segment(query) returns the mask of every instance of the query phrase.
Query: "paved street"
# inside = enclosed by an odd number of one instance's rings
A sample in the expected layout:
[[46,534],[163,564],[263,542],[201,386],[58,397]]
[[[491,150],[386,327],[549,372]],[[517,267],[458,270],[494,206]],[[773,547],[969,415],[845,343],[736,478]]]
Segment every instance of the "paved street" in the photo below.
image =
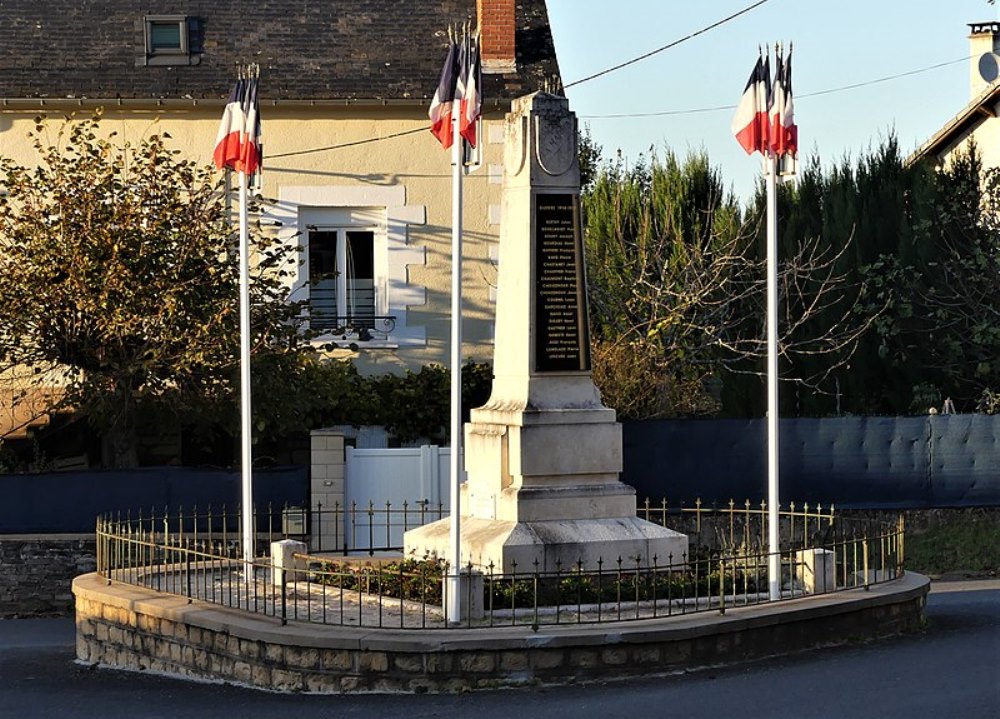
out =
[[621,717],[808,718],[932,718],[995,719],[1000,716],[1000,581],[936,584],[929,599],[927,632],[882,643],[840,647],[781,659],[685,675],[579,687],[521,689],[453,696],[366,695],[358,696],[279,695],[224,685],[197,684],[164,677],[87,668],[73,663],[73,624],[71,620],[0,620],[0,717],[37,717],[121,719],[143,717],[251,717],[313,719],[475,716],[480,719],[531,714],[533,718]]

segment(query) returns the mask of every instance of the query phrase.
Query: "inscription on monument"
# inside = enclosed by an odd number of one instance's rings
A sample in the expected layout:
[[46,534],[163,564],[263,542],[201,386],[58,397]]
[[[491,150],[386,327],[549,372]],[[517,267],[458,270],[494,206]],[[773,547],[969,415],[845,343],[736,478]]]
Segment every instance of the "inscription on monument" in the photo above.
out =
[[582,242],[578,204],[573,194],[538,194],[535,199],[536,256],[535,349],[535,371],[586,371],[590,369],[590,356],[583,268]]

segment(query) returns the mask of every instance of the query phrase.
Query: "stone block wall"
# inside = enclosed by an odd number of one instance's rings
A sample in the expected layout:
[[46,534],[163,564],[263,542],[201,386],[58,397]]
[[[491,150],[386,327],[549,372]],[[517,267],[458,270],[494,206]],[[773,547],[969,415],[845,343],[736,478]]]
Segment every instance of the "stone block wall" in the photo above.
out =
[[[343,510],[345,503],[345,455],[343,434],[333,430],[321,429],[311,431],[311,464],[310,473],[311,491],[310,506],[314,511],[320,504],[323,509],[317,522],[319,526],[312,526],[312,551],[322,549],[328,551],[342,548],[344,544],[344,535]],[[341,515],[339,522],[335,516],[335,510],[339,507]]]
[[415,630],[367,629],[291,623],[283,627],[278,620],[210,606],[115,583],[110,586],[92,574],[73,582],[77,600],[77,656],[81,661],[133,670],[148,670],[195,678],[210,678],[281,691],[328,693],[359,691],[452,692],[534,682],[563,683],[654,675],[725,663],[736,663],[818,647],[918,630],[922,620],[928,581],[916,574],[867,591],[727,612],[726,616],[710,613],[643,622],[546,627],[535,633],[529,627],[502,627],[487,629]]
[[83,535],[0,535],[0,618],[67,615],[72,613],[74,604],[71,587],[73,578],[81,574],[94,571],[96,562],[94,537]]

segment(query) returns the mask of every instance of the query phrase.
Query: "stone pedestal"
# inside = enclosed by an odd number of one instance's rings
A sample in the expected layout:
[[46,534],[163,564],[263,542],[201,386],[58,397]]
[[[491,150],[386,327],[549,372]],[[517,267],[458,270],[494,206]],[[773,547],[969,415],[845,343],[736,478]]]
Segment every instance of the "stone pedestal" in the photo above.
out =
[[306,561],[295,556],[305,554],[307,550],[305,543],[295,540],[286,539],[272,542],[270,546],[270,554],[272,566],[272,585],[278,587],[286,583],[292,583],[306,579]]
[[796,578],[803,591],[808,594],[825,593],[835,591],[836,587],[836,560],[834,551],[822,549],[809,549],[796,552]]
[[[589,569],[614,566],[618,558],[647,565],[677,560],[687,551],[687,536],[636,518],[635,491],[618,480],[622,465],[621,427],[613,410],[604,406],[592,381],[582,235],[580,220],[576,122],[565,98],[539,92],[516,100],[505,127],[505,169],[500,243],[493,387],[488,404],[472,411],[471,422],[465,426],[465,459],[468,478],[461,497],[463,562],[502,571],[525,571],[566,569],[582,564]],[[408,553],[448,556],[448,520],[406,532],[405,547]]]

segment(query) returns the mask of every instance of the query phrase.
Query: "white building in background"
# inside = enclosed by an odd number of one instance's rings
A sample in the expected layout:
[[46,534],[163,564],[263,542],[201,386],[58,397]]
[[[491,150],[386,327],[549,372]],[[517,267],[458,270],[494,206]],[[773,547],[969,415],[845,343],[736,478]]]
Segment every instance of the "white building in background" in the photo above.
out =
[[[184,0],[163,4],[110,0],[96,4],[69,0],[9,0],[0,4],[5,40],[0,59],[0,153],[23,165],[37,161],[28,133],[41,113],[58,123],[64,115],[104,111],[103,127],[132,144],[151,133],[169,133],[169,145],[209,164],[219,122],[239,64],[259,63],[265,159],[260,194],[267,199],[262,222],[283,240],[301,247],[300,263],[289,283],[293,299],[312,299],[324,346],[336,341],[335,358],[351,357],[365,373],[398,372],[448,360],[451,248],[451,157],[430,134],[427,113],[444,61],[450,25],[467,22],[482,28],[484,65],[482,167],[465,181],[464,357],[484,361],[491,358],[503,164],[503,118],[514,98],[560,82],[545,0],[449,0],[406,3],[390,0],[356,2]],[[40,394],[28,415],[13,411],[15,388],[0,387],[0,437],[24,436],[29,426],[45,425],[46,396]]]
[[1000,167],[1000,59],[1000,22],[969,23],[970,81],[970,102],[908,158],[908,165],[927,158],[939,165],[947,164],[953,153],[967,151],[969,144],[974,142],[985,167]]

